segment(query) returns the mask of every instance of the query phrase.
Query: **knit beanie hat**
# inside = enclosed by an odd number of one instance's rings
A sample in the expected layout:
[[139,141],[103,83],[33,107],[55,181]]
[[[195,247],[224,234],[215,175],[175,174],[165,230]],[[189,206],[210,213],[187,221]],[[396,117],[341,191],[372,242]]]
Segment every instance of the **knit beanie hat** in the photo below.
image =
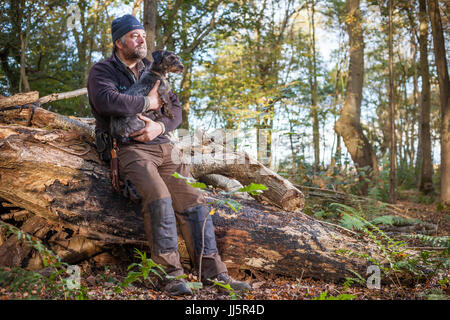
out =
[[114,19],[111,25],[111,30],[113,43],[118,39],[127,33],[133,30],[138,29],[144,29],[143,25],[132,15],[131,14],[127,14],[123,16],[115,19]]

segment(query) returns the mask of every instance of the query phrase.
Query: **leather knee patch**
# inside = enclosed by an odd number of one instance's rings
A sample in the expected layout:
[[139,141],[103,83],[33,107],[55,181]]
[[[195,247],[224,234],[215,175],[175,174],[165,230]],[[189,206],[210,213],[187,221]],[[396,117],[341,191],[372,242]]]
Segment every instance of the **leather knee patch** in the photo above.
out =
[[204,231],[204,249],[203,254],[206,255],[217,253],[217,247],[215,239],[214,227],[213,224],[212,219],[204,205],[200,205],[187,209],[183,214],[189,226],[194,244],[196,254],[200,256],[202,245],[202,227],[206,215],[206,221]]
[[176,220],[170,197],[151,202],[148,206],[151,221],[152,241],[152,250],[156,253],[165,253],[178,250],[178,245],[176,224]]

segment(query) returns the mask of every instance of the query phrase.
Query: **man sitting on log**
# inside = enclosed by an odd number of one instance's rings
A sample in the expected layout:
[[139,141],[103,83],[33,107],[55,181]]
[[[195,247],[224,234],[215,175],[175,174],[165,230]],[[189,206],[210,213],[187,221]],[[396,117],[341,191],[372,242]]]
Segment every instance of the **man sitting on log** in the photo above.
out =
[[[184,180],[173,177],[173,173],[177,172],[184,176],[190,176],[190,167],[185,164],[175,164],[171,158],[173,146],[167,136],[168,132],[174,130],[181,122],[181,107],[176,95],[171,93],[173,119],[164,116],[156,122],[152,118],[141,116],[142,120],[146,123],[145,127],[132,135],[134,139],[132,143],[119,145],[118,155],[120,176],[130,190],[134,190],[142,205],[142,211],[147,238],[151,247],[151,258],[157,263],[165,267],[167,274],[176,277],[185,274],[179,257],[176,225],[177,219],[189,253],[194,262],[194,266],[198,268],[202,245],[202,226],[206,215],[207,218],[204,233],[204,246],[202,264],[202,282],[208,283],[208,279],[221,281],[240,291],[250,289],[250,285],[246,282],[236,281],[229,276],[217,250],[213,223],[202,194],[196,189],[186,184]],[[145,58],[147,53],[146,35],[142,25],[133,15],[125,15],[114,20],[111,26],[113,44],[113,52],[112,56],[94,65],[90,71],[87,88],[92,112],[96,120],[96,135],[102,136],[108,132],[110,116],[129,116],[161,108],[161,101],[157,92],[158,82],[147,96],[132,96],[123,93],[138,79],[151,62]],[[171,295],[193,294],[186,285],[184,279],[165,280],[161,285],[164,291]]]

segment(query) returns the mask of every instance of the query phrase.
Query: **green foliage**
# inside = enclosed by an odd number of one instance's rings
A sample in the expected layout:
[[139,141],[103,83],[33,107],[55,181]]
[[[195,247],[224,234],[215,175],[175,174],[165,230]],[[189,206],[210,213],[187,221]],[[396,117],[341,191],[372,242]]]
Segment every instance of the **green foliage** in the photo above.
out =
[[[135,256],[138,260],[138,262],[130,264],[128,267],[128,273],[125,279],[116,286],[114,288],[114,292],[119,293],[125,288],[136,282],[143,282],[148,281],[152,286],[156,286],[155,285],[151,278],[152,275],[160,279],[165,279],[170,280],[186,278],[186,275],[172,276],[167,274],[162,266],[156,263],[151,259],[147,257],[146,253],[139,250],[135,247]],[[200,282],[186,282],[186,287],[195,290],[201,289],[204,285]]]
[[340,225],[347,229],[354,230],[362,231],[366,225],[366,223],[357,217],[348,214],[344,214],[340,221]]
[[351,287],[354,283],[358,283],[359,285],[365,287],[367,282],[365,278],[363,277],[358,273],[352,270],[348,270],[355,275],[357,276],[355,277],[347,277],[345,282],[344,283],[344,288],[347,289]]
[[193,282],[186,282],[186,287],[190,288],[192,290],[198,290],[203,288],[203,283],[201,282],[197,282],[191,281]]
[[388,186],[387,184],[379,183],[371,187],[368,192],[368,196],[374,199],[384,202],[388,202],[389,196],[389,191]]
[[[340,204],[336,204],[343,215],[347,217],[348,226],[357,226],[357,230],[366,235],[377,247],[380,251],[382,256],[388,263],[387,266],[365,253],[359,253],[349,250],[339,250],[337,254],[355,255],[361,258],[365,258],[373,264],[378,266],[387,278],[399,272],[413,275],[417,280],[426,278],[432,275],[446,274],[450,268],[449,249],[449,241],[448,237],[435,237],[419,235],[410,235],[406,237],[410,238],[422,240],[434,245],[440,244],[446,248],[440,252],[421,251],[419,255],[413,255],[405,250],[406,242],[400,240],[398,241],[393,239],[375,225],[374,222],[396,223],[396,220],[389,216],[379,217],[370,222],[363,218],[362,212],[350,207]],[[346,284],[348,286],[355,282],[360,283],[362,277],[358,276],[358,278],[348,278]],[[416,220],[399,220],[400,223],[418,223]]]
[[380,216],[372,220],[371,221],[372,224],[377,225],[393,225],[398,226],[413,225],[419,223],[423,223],[423,222],[417,219],[409,219],[392,215],[386,215],[384,216]]
[[[251,195],[256,196],[261,194],[265,190],[268,188],[265,185],[252,183],[251,184],[231,191],[220,191],[219,193],[226,196],[231,196],[236,193],[245,192]],[[189,177],[185,177],[180,174],[176,172],[172,176],[176,178],[185,180],[186,183],[202,191],[208,187],[204,183],[196,181],[194,178]],[[241,204],[237,201],[231,198],[227,198],[224,200],[217,200],[210,204],[217,204],[221,204],[230,207],[233,211],[237,212],[242,208]]]
[[21,268],[15,268],[8,270],[0,268],[0,286],[5,287],[9,287],[10,292],[26,292],[30,294],[30,299],[37,298],[39,293],[42,291],[45,284],[45,278],[38,273],[31,271],[25,270]]
[[[257,196],[261,194],[264,190],[267,190],[267,187],[261,184],[259,184],[251,183],[250,185],[246,186],[231,191],[225,192],[227,191],[220,191],[219,193],[224,195],[231,196],[236,193],[245,192],[249,193],[250,195]],[[215,203],[225,205],[231,208],[233,211],[237,213],[242,208],[241,204],[237,201],[231,198],[227,198],[224,200],[216,200]]]
[[239,299],[240,295],[232,288],[231,288],[230,284],[225,284],[224,282],[215,280],[213,281],[209,280],[212,282],[213,282],[213,286],[217,286],[222,288],[225,289],[229,296],[230,300],[235,300]]
[[[120,1],[115,0],[109,1],[108,8],[104,5],[89,1],[57,0],[32,1],[28,0],[23,1],[7,0],[2,2],[0,20],[0,50],[2,54],[0,58],[0,94],[10,95],[24,90],[24,84],[20,85],[21,47],[20,34],[25,41],[25,54],[26,72],[31,90],[39,91],[41,97],[56,92],[64,92],[82,88],[86,86],[87,73],[91,65],[100,58],[106,58],[111,52],[112,45],[109,27],[113,18],[108,11],[119,5]],[[87,98],[84,96],[71,99],[49,103],[44,107],[62,114],[81,116],[91,116]],[[68,28],[69,6],[75,6],[79,9],[80,19],[75,21],[77,28],[73,30]]]
[[434,198],[434,194],[432,194],[426,195],[421,192],[420,191],[416,199],[415,196],[412,200],[416,202],[417,203],[426,204],[430,204],[434,203],[435,199]]
[[319,219],[324,219],[333,218],[337,216],[332,211],[325,209],[321,208],[317,211],[313,211],[314,213],[314,217],[318,218]]
[[422,292],[418,295],[423,297],[427,300],[449,300],[448,295],[445,294],[442,289],[438,288],[432,288],[434,289],[429,289]]
[[263,190],[267,190],[268,189],[265,185],[252,183],[250,185],[242,187],[232,193],[237,192],[246,192],[250,194],[250,195],[254,195],[256,196],[261,194]]
[[337,296],[329,296],[327,291],[323,291],[318,297],[312,298],[312,300],[351,300],[355,299],[356,296],[355,295],[347,294],[340,294]]
[[404,236],[411,239],[417,239],[421,241],[424,245],[429,245],[433,247],[440,247],[449,248],[450,246],[450,237],[448,236],[435,236],[419,234],[412,234],[408,235]]
[[[135,247],[135,257],[140,260],[139,262],[130,264],[127,269],[128,273],[125,279],[120,284],[113,289],[117,293],[121,292],[124,288],[137,281],[143,281],[148,280],[153,286],[155,285],[151,279],[150,280],[150,275],[153,274],[161,279],[163,278],[161,274],[168,276],[163,267],[157,264],[151,259],[147,257],[145,252],[142,252]],[[130,270],[134,268],[138,270],[136,271]]]
[[[394,267],[394,262],[398,257],[403,255],[404,250],[401,248],[407,244],[402,241],[396,241],[388,236],[380,229],[373,224],[362,217],[362,214],[355,209],[351,207],[344,205],[340,204],[336,204],[340,209],[342,213],[344,218],[351,222],[351,224],[357,226],[357,230],[361,231],[369,237],[373,243],[375,243],[381,251],[384,257],[389,261],[390,267]],[[373,260],[371,261],[376,263],[379,266],[381,266],[380,262]]]
[[408,164],[403,162],[398,168],[396,172],[397,183],[400,188],[405,189],[416,189],[417,185],[417,181],[418,179],[415,166],[408,165]]
[[237,213],[238,212],[241,210],[242,206],[239,202],[233,199],[229,198],[228,198],[224,200],[216,200],[215,203],[225,205],[229,207],[235,212]]
[[195,188],[202,189],[206,189],[206,185],[204,183],[196,181],[194,178],[190,177],[185,177],[177,172],[176,172],[171,175],[174,177],[180,179],[182,179],[188,184]]

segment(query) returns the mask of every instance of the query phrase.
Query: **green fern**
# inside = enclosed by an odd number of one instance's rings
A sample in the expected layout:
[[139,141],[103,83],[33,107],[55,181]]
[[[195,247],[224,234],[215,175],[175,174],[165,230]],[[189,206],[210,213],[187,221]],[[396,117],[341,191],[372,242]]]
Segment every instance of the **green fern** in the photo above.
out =
[[339,220],[339,224],[345,228],[351,230],[353,230],[362,231],[365,225],[365,223],[356,217],[348,214],[344,214],[342,218]]
[[28,293],[30,299],[36,298],[41,294],[44,287],[46,283],[45,278],[41,275],[35,272],[26,270],[19,268],[15,268],[8,270],[0,267],[0,287],[5,287],[11,292],[17,292]]
[[[361,212],[356,210],[357,209],[341,204],[333,204],[339,207],[339,210],[343,216],[341,220],[341,225],[345,227],[350,226],[355,227],[355,229],[362,232],[368,236],[374,244],[376,244],[378,248],[382,253],[383,257],[388,261],[391,269],[395,269],[395,262],[401,257],[405,250],[401,248],[407,244],[402,241],[396,241],[391,238],[379,228],[377,226],[363,218]],[[377,265],[386,272],[390,270],[382,266],[378,261],[372,260],[371,262]]]
[[408,219],[403,218],[391,215],[384,215],[386,216],[381,216],[371,220],[371,223],[377,225],[403,225],[409,225],[414,223]]
[[432,246],[433,247],[440,247],[449,248],[450,246],[450,237],[448,236],[435,236],[419,234],[413,234],[409,235],[405,235],[407,238],[420,240],[423,244]]

